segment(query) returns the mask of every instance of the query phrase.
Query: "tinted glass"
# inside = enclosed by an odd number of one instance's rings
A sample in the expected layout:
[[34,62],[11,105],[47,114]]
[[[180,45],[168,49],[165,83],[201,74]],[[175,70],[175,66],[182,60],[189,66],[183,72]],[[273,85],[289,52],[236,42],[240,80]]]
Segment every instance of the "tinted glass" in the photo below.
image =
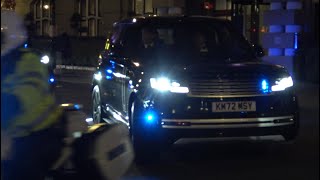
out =
[[[123,39],[124,49],[124,53],[128,56],[140,58],[143,61],[150,61],[153,59],[161,60],[162,61],[169,60],[172,62],[185,62],[192,63],[195,61],[199,61],[204,60],[218,63],[230,61],[246,61],[254,59],[254,55],[252,49],[247,41],[242,36],[232,29],[232,28],[228,23],[222,22],[216,22],[212,23],[204,22],[184,22],[175,24],[167,23],[145,24],[146,25],[129,26],[126,31]],[[149,39],[154,36],[151,54],[149,49],[146,53],[145,47],[149,47],[145,43],[143,35],[145,33],[145,29],[155,35],[148,35]]]

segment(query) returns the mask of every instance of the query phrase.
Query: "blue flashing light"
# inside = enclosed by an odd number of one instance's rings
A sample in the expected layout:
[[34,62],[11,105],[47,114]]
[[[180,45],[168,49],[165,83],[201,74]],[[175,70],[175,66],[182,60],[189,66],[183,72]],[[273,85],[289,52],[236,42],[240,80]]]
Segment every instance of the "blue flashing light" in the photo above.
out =
[[298,33],[295,33],[294,38],[294,49],[298,49]]
[[261,81],[261,88],[263,93],[265,93],[269,92],[269,84],[268,83],[265,79]]
[[147,114],[147,119],[148,121],[152,121],[154,117],[152,116],[154,115],[149,114],[148,116]]
[[113,64],[115,64],[115,62],[111,60],[109,62]]
[[26,42],[24,45],[24,48],[28,48],[28,44]]
[[266,80],[263,80],[262,83],[262,89],[265,90],[267,89],[267,84]]
[[114,72],[110,69],[108,69],[105,71],[109,74],[112,74]]
[[54,78],[50,78],[49,81],[51,83],[52,83],[56,80]]
[[106,80],[107,78],[108,80],[112,79],[112,76],[106,76]]
[[80,109],[80,106],[77,104],[76,105],[75,103],[74,108],[78,110]]
[[155,122],[156,118],[156,114],[154,112],[150,111],[145,114],[145,119],[148,124],[153,124]]

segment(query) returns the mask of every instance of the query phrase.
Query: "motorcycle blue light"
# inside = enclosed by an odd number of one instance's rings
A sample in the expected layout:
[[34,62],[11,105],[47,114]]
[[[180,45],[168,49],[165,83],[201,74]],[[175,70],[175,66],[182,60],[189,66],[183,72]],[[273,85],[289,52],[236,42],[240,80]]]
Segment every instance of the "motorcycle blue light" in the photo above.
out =
[[52,83],[56,80],[53,78],[51,78],[49,79],[50,83]]
[[78,110],[80,109],[80,106],[77,104],[76,105],[75,103],[74,108]]

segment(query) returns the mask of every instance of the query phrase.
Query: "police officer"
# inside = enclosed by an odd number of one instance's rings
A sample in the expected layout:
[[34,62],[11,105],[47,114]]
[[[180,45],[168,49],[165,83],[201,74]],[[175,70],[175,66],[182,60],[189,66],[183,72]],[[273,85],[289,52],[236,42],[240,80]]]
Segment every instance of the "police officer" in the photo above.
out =
[[[27,39],[22,20],[12,10],[1,10],[1,173],[1,179],[8,180],[19,180],[23,179],[38,180],[43,180],[51,169],[57,169],[67,161],[70,155],[68,151],[73,145],[76,152],[75,159],[80,159],[79,162],[75,160],[77,168],[83,173],[89,169],[86,165],[90,162],[94,162],[95,166],[90,166],[95,175],[103,179],[115,179],[121,177],[129,167],[133,159],[133,152],[128,135],[126,132],[127,127],[123,125],[107,126],[102,124],[98,124],[90,130],[88,130],[84,120],[85,113],[78,111],[74,111],[79,107],[68,104],[56,105],[53,96],[49,91],[48,74],[47,68],[40,63],[40,58],[29,49],[25,48],[19,48]],[[80,133],[84,133],[84,137],[73,144]],[[110,158],[104,158],[106,154]],[[81,145],[77,149],[77,144]]]
[[60,130],[58,123],[63,111],[60,107],[55,105],[54,98],[49,90],[48,77],[47,69],[41,63],[39,57],[27,49],[19,48],[27,41],[26,31],[23,26],[23,21],[14,11],[1,9],[1,14],[1,160],[2,178],[11,180],[18,179],[44,179],[46,172],[59,155],[62,144],[63,133]]

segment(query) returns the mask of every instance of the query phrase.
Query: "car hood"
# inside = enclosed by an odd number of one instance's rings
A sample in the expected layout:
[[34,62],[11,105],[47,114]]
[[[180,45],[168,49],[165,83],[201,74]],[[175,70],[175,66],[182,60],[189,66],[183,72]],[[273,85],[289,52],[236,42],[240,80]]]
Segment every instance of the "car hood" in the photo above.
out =
[[162,76],[171,77],[179,79],[184,78],[194,78],[209,79],[217,77],[223,79],[230,79],[230,78],[234,79],[239,78],[242,76],[248,78],[254,77],[271,78],[277,78],[281,77],[288,76],[288,72],[284,67],[277,65],[270,64],[265,62],[242,62],[240,63],[239,62],[235,63],[211,64],[209,63],[196,63],[188,65],[181,64],[179,65],[163,65],[152,69],[149,74],[154,77],[157,76]]

